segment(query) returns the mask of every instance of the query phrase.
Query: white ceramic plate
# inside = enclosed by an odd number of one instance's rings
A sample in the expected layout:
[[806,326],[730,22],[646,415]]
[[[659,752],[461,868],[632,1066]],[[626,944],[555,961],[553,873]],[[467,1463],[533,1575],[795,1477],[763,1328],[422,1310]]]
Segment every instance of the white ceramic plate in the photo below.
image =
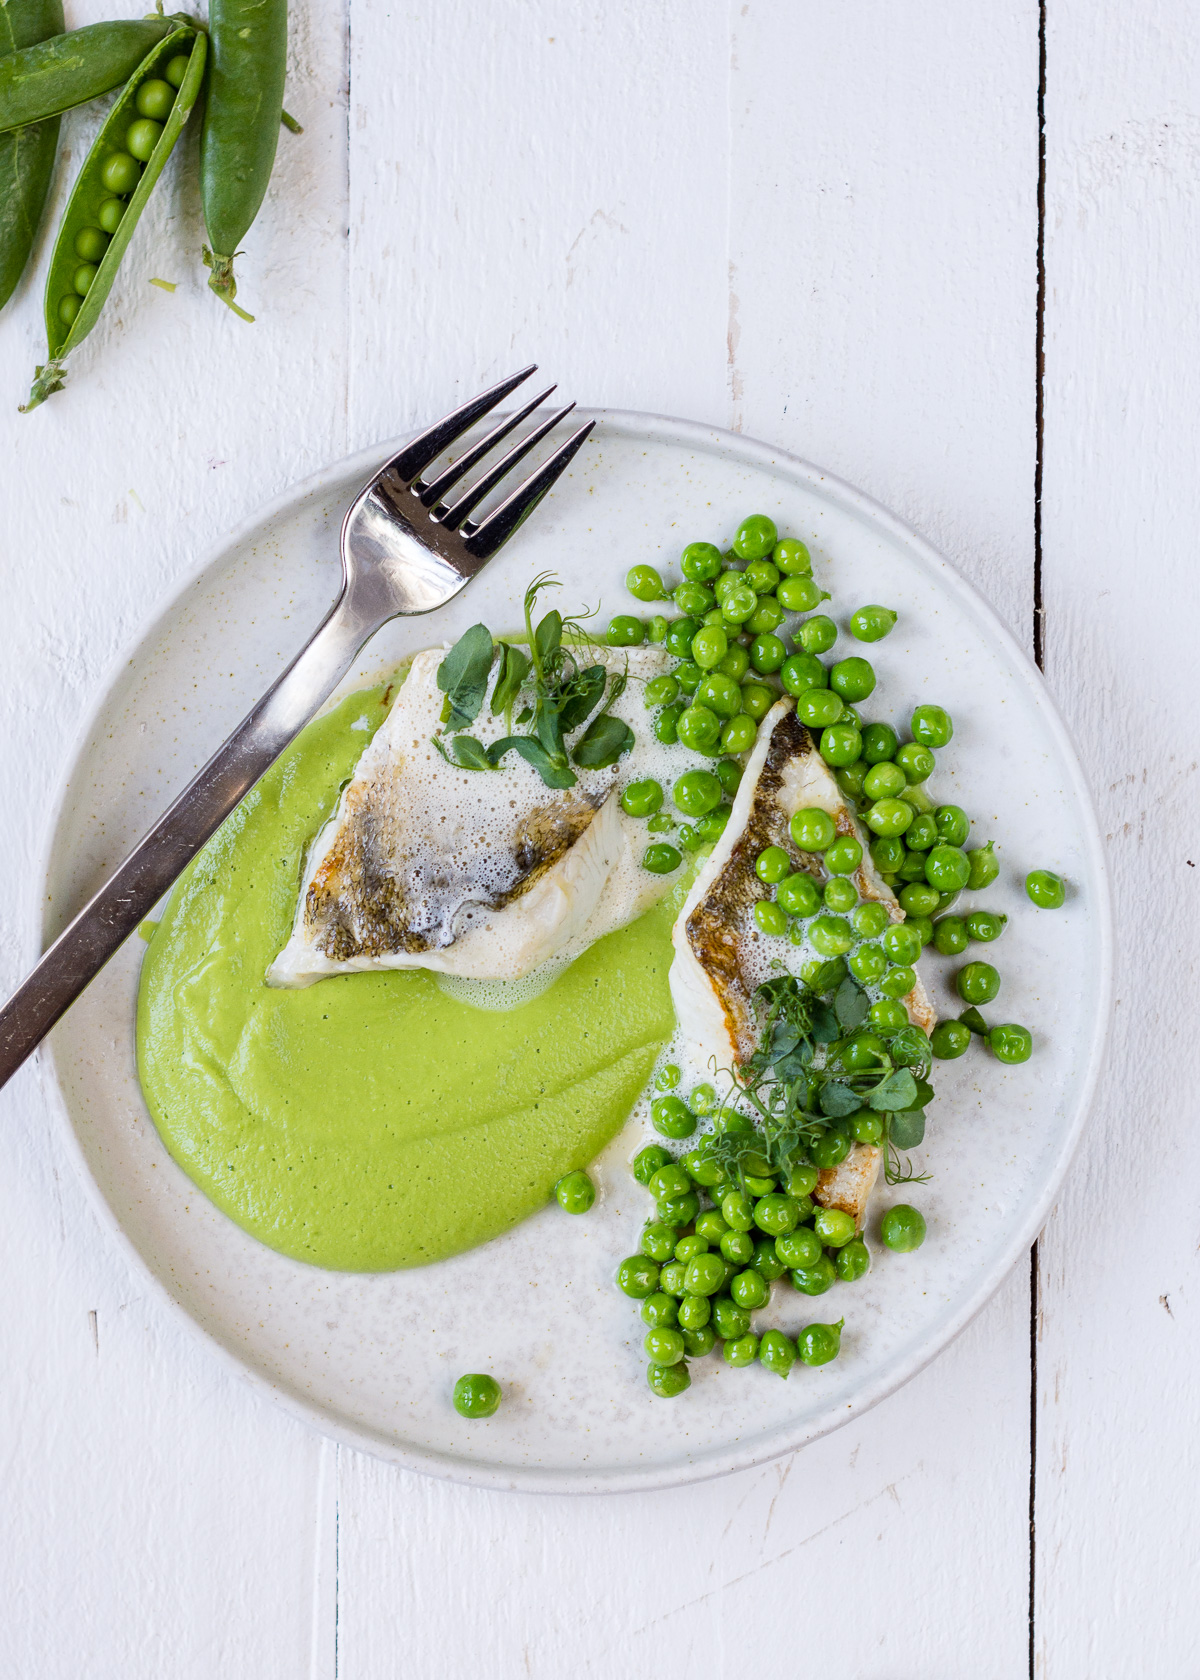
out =
[[[899,627],[870,653],[881,679],[865,713],[903,723],[918,700],[945,703],[957,722],[932,788],[978,818],[975,836],[996,837],[1004,868],[987,901],[1011,916],[998,956],[1005,988],[990,1016],[1031,1025],[1038,1051],[1024,1067],[1004,1069],[979,1050],[938,1068],[938,1096],[918,1162],[934,1175],[914,1196],[928,1216],[929,1240],[911,1257],[879,1252],[868,1278],[813,1301],[780,1287],[769,1319],[793,1331],[812,1319],[847,1318],[841,1359],[818,1371],[796,1367],[786,1384],[759,1368],[733,1372],[712,1358],[694,1362],[691,1391],[665,1403],[646,1388],[637,1308],[612,1287],[614,1265],[633,1248],[649,1202],[624,1165],[640,1138],[619,1137],[596,1169],[602,1195],[590,1216],[571,1219],[552,1206],[504,1238],[433,1268],[380,1276],[326,1273],[272,1254],[222,1216],[169,1159],[145,1110],[135,1074],[133,1020],[141,942],[133,939],[55,1031],[48,1053],[76,1154],[110,1228],[168,1296],[244,1375],[323,1431],[403,1465],[474,1484],[552,1491],[594,1491],[671,1485],[763,1461],[830,1430],[897,1388],[948,1343],[987,1299],[1045,1220],[1083,1122],[1109,1014],[1110,933],[1103,859],[1088,794],[1065,731],[1036,671],[989,609],[943,557],[864,495],[789,456],[731,434],[673,420],[602,411],[587,449],[516,539],[448,611],[388,626],[345,687],[361,686],[408,652],[483,621],[515,628],[526,582],[545,567],[564,578],[563,605],[631,610],[621,582],[629,565],[646,560],[671,570],[690,539],[726,541],[746,512],[765,512],[809,543],[839,618],[868,600],[898,608]],[[214,554],[119,666],[80,743],[64,786],[47,868],[44,937],[51,937],[264,689],[322,616],[338,586],[337,532],[346,503],[396,444],[387,444],[331,468],[270,506]],[[494,1371],[507,1401],[489,1422],[463,1422],[448,1403],[454,1379],[465,1370]],[[1020,888],[1025,870],[1055,867],[1074,887],[1064,911],[1034,912]],[[924,961],[935,1000],[954,1009],[941,958]],[[873,1215],[904,1196],[883,1189]]]

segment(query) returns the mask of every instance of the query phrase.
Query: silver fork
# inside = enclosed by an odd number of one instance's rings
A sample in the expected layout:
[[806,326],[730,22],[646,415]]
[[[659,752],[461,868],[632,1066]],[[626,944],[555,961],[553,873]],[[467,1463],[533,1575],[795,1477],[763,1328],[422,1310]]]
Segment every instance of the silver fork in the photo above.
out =
[[449,501],[450,492],[552,394],[553,385],[492,429],[432,479],[421,476],[442,454],[537,370],[533,364],[465,403],[421,433],[386,464],[358,495],[344,519],[341,535],[343,586],[331,610],[306,646],[88,904],[53,943],[0,1013],[0,1087],[10,1077],[111,957],[243,797],[328,698],[370,637],[392,617],[427,613],[450,602],[510,538],[560,475],[593,428],[594,422],[584,424],[481,521],[469,515],[574,407],[572,403],[544,418]]

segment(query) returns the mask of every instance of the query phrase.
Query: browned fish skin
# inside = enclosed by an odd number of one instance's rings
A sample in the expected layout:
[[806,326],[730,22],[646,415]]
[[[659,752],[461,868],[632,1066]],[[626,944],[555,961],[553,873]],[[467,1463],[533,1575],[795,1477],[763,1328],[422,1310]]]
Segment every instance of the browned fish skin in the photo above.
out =
[[817,752],[813,736],[790,712],[774,728],[746,826],[721,873],[687,919],[684,930],[695,958],[710,973],[729,1019],[739,1062],[747,1060],[757,1047],[759,1033],[752,998],[756,983],[748,980],[741,967],[738,948],[747,936],[741,931],[744,915],[758,900],[770,897],[771,889],[760,881],[754,870],[755,859],[767,846],[778,846],[787,853],[794,871],[805,871],[821,879],[820,854],[800,852],[790,837],[789,820],[778,803],[784,765],[795,757]]
[[476,882],[458,892],[445,872],[445,857],[437,861],[442,872],[430,878],[419,857],[397,857],[377,831],[371,789],[351,790],[340,836],[314,875],[305,898],[304,925],[317,951],[332,960],[419,953],[446,947],[454,941],[454,918],[467,902],[494,911],[521,897],[569,850],[586,830],[608,794],[610,785],[589,795],[576,790],[556,794],[552,801],[527,813],[514,828],[511,878],[489,891]]

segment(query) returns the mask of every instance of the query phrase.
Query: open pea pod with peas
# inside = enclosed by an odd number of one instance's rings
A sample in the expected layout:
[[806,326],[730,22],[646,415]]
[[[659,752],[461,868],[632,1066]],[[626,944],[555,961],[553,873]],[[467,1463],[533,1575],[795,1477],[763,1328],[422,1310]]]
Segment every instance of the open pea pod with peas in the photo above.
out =
[[[41,220],[53,172],[60,124],[57,115],[0,134],[0,309],[7,301],[24,273]],[[0,5],[0,52],[7,61],[23,49],[61,33],[64,26],[62,0],[4,0]]]
[[151,48],[127,83],[104,124],[80,172],[67,207],[49,267],[45,297],[48,360],[37,368],[26,412],[64,385],[66,357],[82,342],[97,321],[140,216],[202,89],[207,51],[207,36],[189,24],[182,24]]

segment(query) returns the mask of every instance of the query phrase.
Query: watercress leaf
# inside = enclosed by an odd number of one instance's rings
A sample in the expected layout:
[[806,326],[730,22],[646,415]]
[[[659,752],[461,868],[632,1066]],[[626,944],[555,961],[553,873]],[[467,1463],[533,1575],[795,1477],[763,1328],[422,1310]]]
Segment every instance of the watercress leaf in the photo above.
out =
[[469,628],[450,649],[439,666],[437,673],[437,686],[446,694],[449,705],[448,728],[456,732],[475,720],[482,705],[494,652],[492,639],[487,627],[480,623]]
[[549,667],[557,657],[561,644],[563,619],[558,610],[551,610],[541,619],[534,633],[534,642],[539,662],[543,668]]
[[818,1001],[812,1011],[811,1028],[811,1036],[816,1043],[831,1044],[841,1036],[841,1031],[834,1008],[823,1002]]
[[819,1105],[822,1113],[831,1117],[842,1117],[858,1111],[861,1106],[861,1101],[858,1095],[846,1085],[835,1081],[830,1081],[823,1086],[819,1098]]
[[834,1011],[843,1033],[850,1034],[857,1030],[867,1017],[869,1001],[865,992],[851,976],[847,976],[840,984],[834,1000]]
[[912,1073],[906,1068],[900,1068],[893,1071],[866,1095],[866,1104],[878,1112],[890,1112],[903,1110],[912,1106],[917,1094],[917,1085]]
[[501,663],[489,708],[493,715],[500,715],[512,706],[531,667],[531,660],[521,649],[511,644],[500,643]]
[[599,702],[604,690],[606,674],[604,667],[598,664],[584,668],[571,685],[571,691],[560,709],[561,726],[564,733],[569,733],[581,726]]
[[889,1122],[888,1132],[889,1140],[895,1147],[908,1150],[919,1146],[923,1139],[925,1130],[925,1115],[923,1109],[917,1108],[893,1113]]
[[575,763],[585,768],[601,768],[614,764],[620,756],[634,744],[634,732],[624,721],[606,713],[595,719],[574,746],[572,754]]
[[545,784],[553,788],[567,788],[575,785],[578,779],[565,763],[556,762],[536,737],[515,735],[505,737],[493,744],[488,750],[489,757],[494,765],[510,750],[514,750],[537,770]]
[[989,1030],[984,1019],[977,1008],[970,1006],[959,1015],[958,1020],[967,1026],[971,1032],[977,1035],[986,1037]]

